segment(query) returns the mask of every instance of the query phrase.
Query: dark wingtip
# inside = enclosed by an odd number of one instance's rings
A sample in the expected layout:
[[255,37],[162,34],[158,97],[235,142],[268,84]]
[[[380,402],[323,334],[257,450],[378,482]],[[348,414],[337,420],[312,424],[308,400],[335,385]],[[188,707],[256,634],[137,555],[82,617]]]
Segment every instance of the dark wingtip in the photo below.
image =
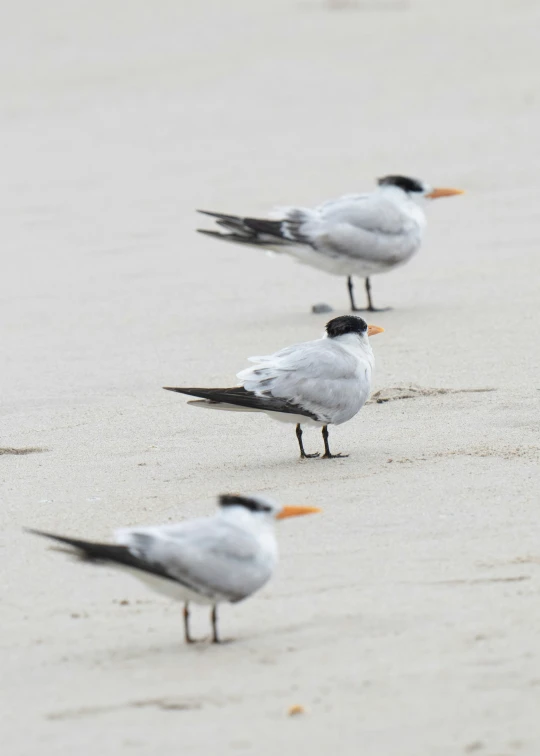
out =
[[220,233],[221,232],[205,229],[199,229],[199,228],[195,230],[199,233],[207,235],[212,236],[222,237],[224,235]]
[[32,528],[26,527],[22,527],[23,532],[31,534],[43,536],[47,536],[48,534],[42,531]]
[[64,536],[60,536],[53,533],[32,528],[23,527],[23,531],[30,534],[35,535],[42,537],[77,548],[77,544],[71,539]]
[[213,217],[228,217],[226,214],[214,212],[215,211],[208,211],[200,209],[196,209],[196,212]]
[[172,387],[161,387],[165,390],[177,392],[182,392],[182,388]]
[[52,539],[56,539],[60,537],[52,533],[46,531],[42,531],[38,529],[26,527],[23,527],[22,530],[26,533]]

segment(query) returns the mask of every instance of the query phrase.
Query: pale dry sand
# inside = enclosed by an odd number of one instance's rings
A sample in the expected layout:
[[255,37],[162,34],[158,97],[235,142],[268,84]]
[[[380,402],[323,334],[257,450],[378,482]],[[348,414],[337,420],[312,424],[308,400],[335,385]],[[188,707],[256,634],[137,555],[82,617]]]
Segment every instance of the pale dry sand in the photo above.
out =
[[[335,11],[310,0],[198,2],[124,0],[66,3],[32,1],[4,5],[0,24],[2,273],[0,283],[2,421],[0,446],[9,449],[42,448],[43,453],[2,454],[2,685],[7,704],[1,751],[8,756],[76,754],[361,754],[369,756],[517,756],[539,754],[540,622],[538,295],[540,237],[538,47],[539,4],[531,0],[402,0],[352,3]],[[436,394],[370,405],[352,422],[332,433],[334,449],[351,452],[349,460],[298,462],[293,431],[262,418],[195,411],[161,385],[230,382],[249,356],[317,336],[327,317],[308,314],[314,301],[347,306],[343,280],[195,235],[195,207],[261,213],[278,203],[313,203],[342,192],[369,189],[375,176],[391,172],[413,173],[435,184],[464,186],[467,196],[432,204],[425,248],[409,266],[373,281],[376,301],[396,308],[372,319],[387,329],[376,341],[376,390],[409,386],[455,389],[494,388],[493,392]],[[222,632],[236,642],[222,646],[183,647],[180,608],[153,596],[129,577],[71,562],[20,530],[22,525],[105,538],[114,526],[165,521],[212,512],[215,493],[230,490],[267,492],[284,501],[325,506],[324,515],[281,525],[282,565],[274,581],[252,601],[222,611]],[[206,611],[196,614],[196,632],[208,632]],[[286,710],[296,703],[307,713],[290,719]],[[309,448],[321,442],[311,431]]]

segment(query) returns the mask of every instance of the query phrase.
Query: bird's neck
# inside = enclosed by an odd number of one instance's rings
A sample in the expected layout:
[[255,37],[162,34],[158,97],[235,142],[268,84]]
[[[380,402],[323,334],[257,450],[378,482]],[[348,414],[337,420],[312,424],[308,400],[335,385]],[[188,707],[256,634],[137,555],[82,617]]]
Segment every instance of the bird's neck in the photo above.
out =
[[227,507],[222,509],[219,515],[228,525],[233,531],[237,529],[243,532],[243,537],[249,536],[255,540],[259,554],[265,561],[268,565],[275,565],[278,560],[278,548],[275,530],[275,519],[272,515],[258,514],[253,514],[247,510],[241,507]]
[[425,213],[423,207],[426,201],[420,194],[418,197],[412,197],[399,188],[391,186],[379,187],[379,192],[383,198],[391,202],[405,214],[417,222],[422,226],[425,225]]
[[361,350],[367,348],[371,351],[369,343],[365,337],[363,338],[356,333],[351,332],[334,337],[332,340],[335,343],[352,350]]
[[358,359],[363,359],[372,364],[374,360],[372,348],[367,337],[361,337],[355,333],[350,333],[335,337],[332,341],[353,355]]
[[267,532],[274,533],[274,517],[264,514],[255,514],[243,507],[230,506],[228,507],[223,507],[220,512],[220,517],[225,520],[230,524],[243,529],[256,535]]

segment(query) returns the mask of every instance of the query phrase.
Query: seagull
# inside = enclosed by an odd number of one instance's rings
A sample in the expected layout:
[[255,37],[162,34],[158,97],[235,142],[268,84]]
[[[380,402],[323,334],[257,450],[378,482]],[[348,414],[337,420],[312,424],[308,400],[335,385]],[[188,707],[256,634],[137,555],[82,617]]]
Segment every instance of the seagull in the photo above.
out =
[[[213,230],[197,229],[201,233],[224,240],[259,247],[278,253],[288,253],[298,261],[336,275],[346,276],[351,308],[352,312],[377,311],[372,301],[370,277],[375,274],[386,272],[408,261],[419,250],[426,222],[423,206],[426,200],[463,194],[463,190],[447,188],[434,188],[417,179],[396,175],[389,175],[377,180],[378,186],[372,193],[350,194],[326,202],[314,208],[292,207],[280,208],[274,215],[275,219],[263,219],[230,215],[202,210],[197,211],[215,218],[218,226],[227,229],[225,233]],[[364,277],[368,304],[367,308],[357,308],[354,296],[353,276]]]
[[369,398],[374,357],[368,338],[385,330],[381,327],[367,324],[361,317],[347,315],[334,318],[327,323],[325,335],[319,339],[290,346],[270,355],[248,358],[256,365],[237,373],[241,385],[230,388],[163,387],[164,389],[201,398],[187,403],[204,408],[250,412],[263,412],[276,420],[295,424],[301,459],[320,457],[319,453],[305,454],[302,438],[302,425],[321,427],[325,452],[322,458],[345,457],[349,455],[330,453],[328,425],[344,423],[356,415]]
[[189,627],[189,602],[211,606],[212,642],[219,643],[217,609],[220,603],[242,601],[264,586],[273,575],[278,561],[278,549],[275,534],[274,521],[296,516],[319,512],[319,508],[306,506],[283,506],[268,498],[258,495],[223,494],[218,498],[219,510],[215,516],[196,519],[178,524],[120,529],[114,533],[115,544],[93,542],[32,529],[28,532],[51,539],[69,547],[69,552],[84,560],[111,565],[128,571],[156,592],[184,603],[184,634],[186,643],[194,643]]

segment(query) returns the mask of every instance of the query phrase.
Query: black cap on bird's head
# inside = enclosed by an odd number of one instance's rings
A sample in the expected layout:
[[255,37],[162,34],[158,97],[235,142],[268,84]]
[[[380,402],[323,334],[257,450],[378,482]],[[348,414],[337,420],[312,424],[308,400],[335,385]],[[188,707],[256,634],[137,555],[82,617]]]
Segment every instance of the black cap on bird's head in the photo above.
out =
[[382,327],[367,324],[367,323],[362,317],[348,315],[337,317],[329,321],[326,325],[326,332],[329,338],[334,338],[348,334],[354,334],[371,336],[384,331]]
[[425,198],[432,199],[463,194],[463,190],[451,188],[433,188],[418,179],[397,175],[390,175],[378,179],[377,182],[380,187],[395,187],[400,189],[408,195],[418,200]]
[[422,182],[416,179],[398,175],[390,175],[378,179],[377,182],[379,186],[394,186],[399,188],[408,193],[424,193],[425,188]]
[[223,494],[219,496],[219,506],[222,507],[240,506],[252,512],[271,512],[273,508],[270,502],[266,502],[263,498],[255,497],[242,496],[238,494]]
[[361,335],[367,332],[368,325],[363,318],[355,316],[339,316],[329,321],[326,325],[326,331],[329,338],[333,338],[350,333],[357,333]]
[[244,496],[237,494],[223,494],[219,496],[219,504],[222,509],[241,507],[254,514],[262,513],[265,515],[270,515],[277,520],[313,513],[320,512],[320,508],[298,505],[284,506],[276,502],[271,499],[260,495]]

